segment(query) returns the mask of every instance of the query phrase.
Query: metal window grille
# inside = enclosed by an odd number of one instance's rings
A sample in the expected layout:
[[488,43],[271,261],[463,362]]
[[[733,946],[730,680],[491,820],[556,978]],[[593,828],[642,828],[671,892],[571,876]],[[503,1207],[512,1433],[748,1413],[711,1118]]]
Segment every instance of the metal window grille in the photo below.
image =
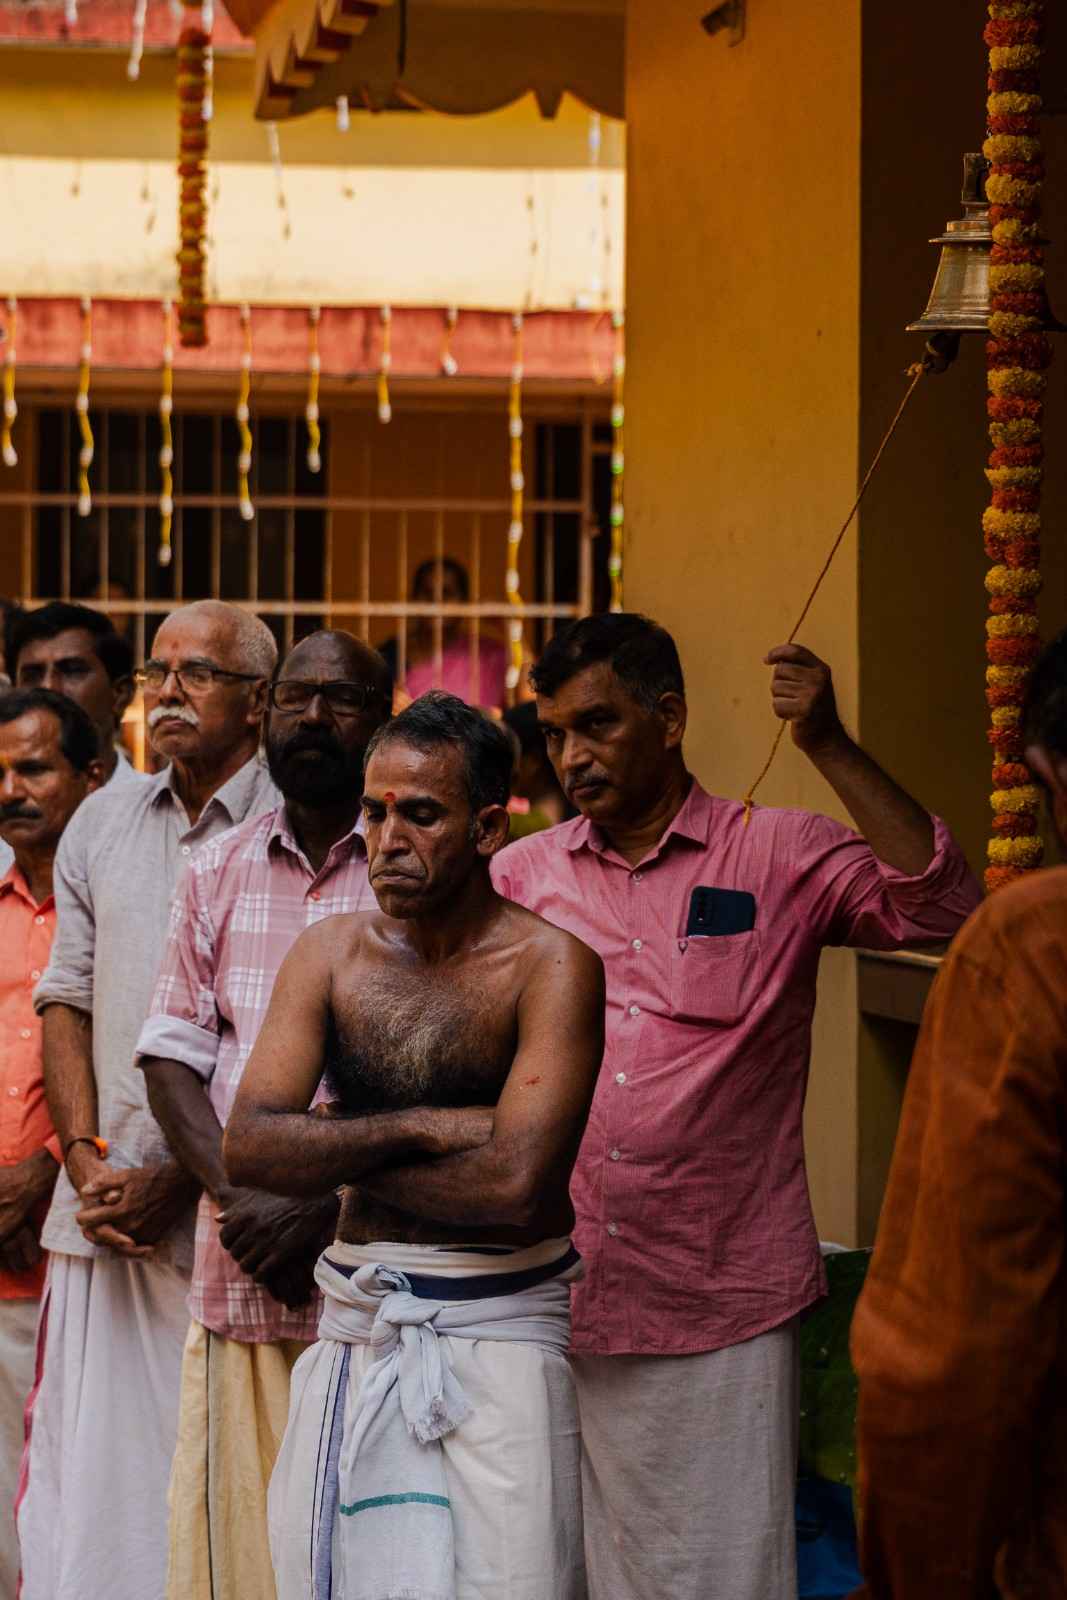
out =
[[[173,605],[207,596],[252,608],[272,627],[282,650],[327,620],[380,643],[383,630],[394,629],[398,679],[405,679],[414,631],[430,622],[435,676],[439,670],[446,623],[460,617],[470,637],[471,689],[477,683],[479,639],[486,632],[500,639],[511,611],[503,592],[503,544],[509,511],[507,493],[485,494],[479,487],[506,458],[506,436],[501,429],[500,462],[482,462],[470,475],[472,493],[444,493],[444,474],[412,469],[409,488],[399,495],[375,493],[374,445],[365,442],[357,493],[329,493],[331,429],[324,421],[321,474],[308,472],[303,422],[292,416],[264,414],[255,417],[251,489],[257,517],[249,524],[239,517],[236,474],[238,443],[233,418],[191,409],[174,413],[174,561],[159,566],[159,421],[154,412],[101,407],[91,415],[97,446],[92,470],[93,508],[87,519],[77,516],[77,425],[72,409],[43,407],[35,411],[36,471],[33,489],[0,493],[0,509],[15,508],[21,515],[20,598],[27,606],[70,597],[100,607],[129,629],[138,659],[144,659],[154,629]],[[532,560],[523,586],[528,644],[536,650],[553,627],[604,602],[607,509],[610,438],[598,407],[577,399],[571,406],[526,410],[531,456],[525,519]],[[471,582],[467,601],[444,602],[440,580],[429,602],[410,598],[411,572],[424,559],[446,555],[464,563]],[[445,461],[450,412],[438,415],[438,455]]]

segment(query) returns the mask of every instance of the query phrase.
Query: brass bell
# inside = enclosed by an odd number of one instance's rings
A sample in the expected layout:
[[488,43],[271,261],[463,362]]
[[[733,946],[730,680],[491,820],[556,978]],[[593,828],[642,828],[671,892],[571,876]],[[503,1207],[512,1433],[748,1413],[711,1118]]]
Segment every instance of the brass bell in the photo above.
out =
[[[987,331],[990,309],[989,278],[992,232],[984,183],[990,167],[982,153],[972,152],[964,155],[964,177],[961,198],[964,217],[947,222],[945,232],[929,242],[941,245],[941,254],[927,306],[921,317],[908,325],[907,331],[929,334],[927,347],[934,371],[944,370],[957,353],[961,333]],[[1046,302],[1042,324],[1048,331],[1060,331],[1063,327],[1053,316]]]

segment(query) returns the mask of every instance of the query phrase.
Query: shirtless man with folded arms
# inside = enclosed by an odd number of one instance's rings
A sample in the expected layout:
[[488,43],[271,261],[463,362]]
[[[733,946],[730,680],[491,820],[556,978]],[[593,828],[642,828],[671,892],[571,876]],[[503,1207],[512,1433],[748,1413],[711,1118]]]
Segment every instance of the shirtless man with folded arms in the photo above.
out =
[[[326,1298],[319,1340],[294,1368],[289,1424],[271,1487],[271,1540],[279,1600],[346,1600],[354,1594],[453,1594],[464,1600],[583,1600],[577,1419],[567,1352],[570,1280],[577,1274],[568,1186],[603,1049],[603,974],[600,960],[579,941],[495,894],[489,860],[506,842],[511,749],[500,728],[450,695],[425,695],[377,733],[367,751],[364,801],[370,878],[381,912],[328,919],[302,934],[285,963],[227,1130],[225,1152],[231,1180],[289,1194],[314,1194],[345,1185],[338,1240],[321,1258],[316,1276]],[[308,1112],[324,1068],[334,1096],[328,1117]]]

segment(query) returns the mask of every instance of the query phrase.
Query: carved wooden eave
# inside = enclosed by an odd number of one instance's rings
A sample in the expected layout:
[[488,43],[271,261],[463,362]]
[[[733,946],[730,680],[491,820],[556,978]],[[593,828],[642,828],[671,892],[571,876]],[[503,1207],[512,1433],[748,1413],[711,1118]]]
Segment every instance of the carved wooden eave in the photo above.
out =
[[544,115],[553,116],[565,92],[594,109],[619,118],[623,115],[624,0],[541,0],[534,6],[510,0],[409,0],[406,8],[395,0],[228,0],[230,15],[256,45],[255,115],[268,120],[287,120],[347,97],[351,106],[375,110],[426,109],[455,114],[487,113],[533,93]]

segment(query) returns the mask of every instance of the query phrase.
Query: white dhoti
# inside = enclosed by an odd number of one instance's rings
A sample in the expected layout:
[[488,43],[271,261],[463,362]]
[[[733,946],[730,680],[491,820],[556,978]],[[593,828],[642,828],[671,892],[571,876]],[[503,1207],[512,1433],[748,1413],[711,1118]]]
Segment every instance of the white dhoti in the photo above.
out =
[[36,1298],[0,1300],[0,1600],[15,1600],[19,1567],[14,1518],[14,1505],[24,1438],[24,1416],[26,1403],[34,1382],[36,1330],[39,1302]]
[[675,1356],[590,1356],[573,1358],[583,1438],[583,1490],[586,1550],[591,1600],[796,1600],[795,1503],[799,1377],[797,1324],[793,1322],[743,1343],[712,1352]]
[[42,1304],[40,1378],[28,1409],[28,1438],[16,1514],[23,1574],[23,1600],[163,1600],[167,1563],[167,1488],[176,1439],[182,1350],[188,1325],[187,1277],[170,1265],[103,1255],[94,1259],[52,1254]]
[[568,1241],[555,1240],[527,1250],[446,1249],[388,1244],[330,1246],[315,1274],[326,1298],[318,1339],[293,1371],[289,1422],[271,1483],[268,1510],[278,1600],[582,1600],[586,1595],[581,1523],[580,1446],[574,1389],[566,1350],[569,1334],[569,1284],[580,1268]]

